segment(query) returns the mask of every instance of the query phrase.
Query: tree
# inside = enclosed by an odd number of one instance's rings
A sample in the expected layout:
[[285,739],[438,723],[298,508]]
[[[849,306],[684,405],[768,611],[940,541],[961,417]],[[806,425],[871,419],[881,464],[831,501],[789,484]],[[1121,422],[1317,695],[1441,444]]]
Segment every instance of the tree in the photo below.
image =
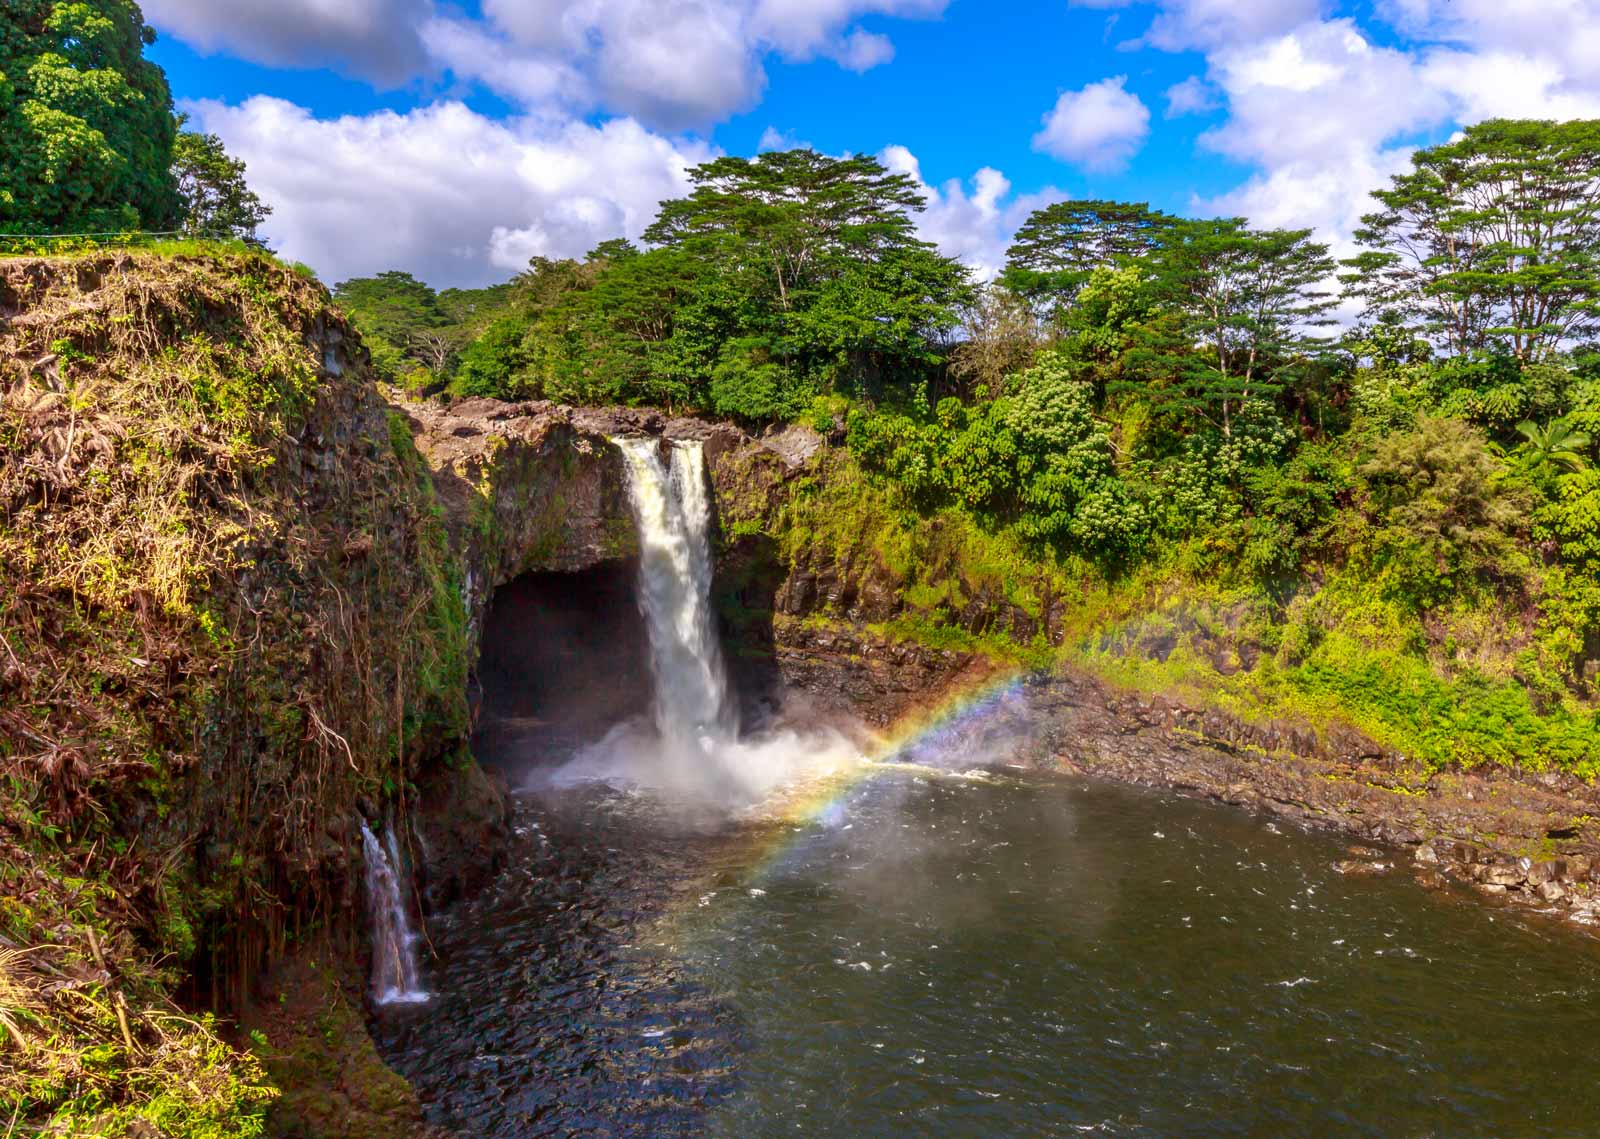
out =
[[502,318],[494,322],[462,351],[460,365],[453,388],[458,394],[509,399],[538,394],[529,390],[525,371],[530,358],[524,343],[526,330],[523,323],[513,318]]
[[764,153],[753,159],[723,157],[689,171],[695,188],[688,198],[665,202],[644,236],[652,244],[678,248],[698,258],[748,277],[754,293],[769,293],[783,312],[794,309],[808,289],[836,273],[841,259],[871,259],[891,250],[918,246],[910,213],[923,209],[926,203],[910,176],[890,173],[873,157],[830,158],[808,149]]
[[1379,541],[1386,559],[1399,570],[1415,600],[1424,603],[1435,600],[1459,572],[1504,577],[1526,562],[1513,536],[1528,523],[1531,503],[1526,492],[1503,478],[1503,469],[1480,432],[1458,419],[1420,415],[1415,430],[1385,437],[1361,469],[1386,527]]
[[346,310],[361,333],[379,371],[391,380],[401,379],[411,363],[428,362],[430,366],[440,358],[439,347],[431,338],[447,335],[448,318],[440,308],[434,290],[407,272],[389,271],[370,278],[358,278],[339,283],[333,290],[334,299]]
[[1166,229],[1162,245],[1148,259],[1150,307],[1154,314],[1136,334],[1129,365],[1143,379],[1146,396],[1181,417],[1198,417],[1231,439],[1236,417],[1249,402],[1273,397],[1283,386],[1282,369],[1323,346],[1313,330],[1330,323],[1331,295],[1318,286],[1331,277],[1335,266],[1326,246],[1310,240],[1310,230],[1253,231],[1240,219],[1176,222]]
[[962,314],[962,339],[951,354],[951,374],[991,400],[1001,394],[1008,378],[1032,366],[1044,339],[1039,320],[1025,298],[996,282],[979,288],[975,300]]
[[178,131],[173,147],[172,168],[183,212],[182,229],[191,236],[226,237],[255,241],[258,228],[273,211],[246,185],[246,164],[228,155],[219,136],[182,130],[188,116],[178,116]]
[[[660,249],[681,255],[694,272],[696,284],[674,320],[672,355],[680,378],[695,386],[706,382],[714,368],[736,367],[739,357],[781,370],[797,390],[847,377],[868,384],[926,370],[932,357],[929,343],[955,326],[957,308],[971,298],[966,270],[916,237],[912,216],[925,202],[912,178],[889,172],[872,157],[832,158],[807,150],[765,153],[753,159],[720,158],[689,172],[695,188],[688,198],[666,202],[644,237]],[[734,340],[743,346],[731,358],[723,350]]]
[[1555,122],[1492,120],[1467,128],[1460,139],[1415,153],[1410,171],[1395,177],[1390,188],[1373,193],[1384,209],[1367,216],[1356,237],[1369,250],[1347,263],[1353,271],[1345,278],[1374,312],[1391,312],[1450,356],[1502,351],[1524,362],[1540,362],[1566,342],[1600,334],[1600,121]]
[[133,0],[7,0],[0,32],[0,229],[36,233],[91,232],[169,228],[180,218],[180,206],[171,165],[176,128],[170,91],[162,70],[142,57],[143,48],[155,40]]
[[1144,203],[1125,203],[1095,200],[1059,202],[1033,212],[1018,230],[999,281],[1009,289],[1059,314],[1067,310],[1096,269],[1120,269],[1163,247],[1178,219],[1151,209]]

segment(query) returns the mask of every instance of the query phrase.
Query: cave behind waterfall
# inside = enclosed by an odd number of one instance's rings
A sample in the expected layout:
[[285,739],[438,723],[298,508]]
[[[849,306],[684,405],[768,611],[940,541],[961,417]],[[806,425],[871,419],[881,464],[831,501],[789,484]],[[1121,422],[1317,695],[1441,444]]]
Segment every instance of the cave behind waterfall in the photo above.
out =
[[514,780],[525,771],[566,760],[577,748],[600,739],[617,722],[648,712],[652,695],[647,634],[637,603],[635,564],[620,559],[572,573],[536,572],[518,577],[496,591],[485,619],[478,673],[481,700],[474,742],[476,755]]

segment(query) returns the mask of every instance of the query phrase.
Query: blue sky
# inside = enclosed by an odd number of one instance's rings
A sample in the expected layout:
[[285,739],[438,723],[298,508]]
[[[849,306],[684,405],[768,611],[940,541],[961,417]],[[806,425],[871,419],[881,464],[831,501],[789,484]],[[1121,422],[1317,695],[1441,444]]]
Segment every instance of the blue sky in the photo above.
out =
[[505,279],[532,255],[575,255],[619,231],[637,236],[661,198],[681,192],[685,168],[716,153],[750,154],[763,145],[808,144],[828,153],[871,152],[924,180],[931,200],[923,232],[983,274],[998,267],[1011,233],[1030,208],[1063,196],[1144,200],[1177,213],[1242,213],[1263,225],[1311,226],[1340,247],[1367,206],[1366,193],[1404,165],[1410,149],[1488,115],[1600,116],[1600,2],[1580,0],[1026,0],[477,0],[465,7],[429,0],[144,0],[145,15],[162,36],[150,55],[166,69],[179,102],[250,164],[252,180],[277,210],[267,236],[332,279],[403,266],[443,286]]

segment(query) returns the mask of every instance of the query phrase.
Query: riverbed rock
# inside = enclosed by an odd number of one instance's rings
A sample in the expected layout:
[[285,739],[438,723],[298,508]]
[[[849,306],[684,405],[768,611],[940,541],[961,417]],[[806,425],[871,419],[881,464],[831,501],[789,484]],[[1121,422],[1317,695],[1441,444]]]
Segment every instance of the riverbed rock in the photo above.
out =
[[1536,892],[1541,900],[1548,902],[1558,902],[1564,900],[1568,895],[1567,889],[1558,882],[1551,880],[1547,880],[1537,885]]
[[1488,885],[1509,888],[1520,887],[1526,880],[1525,872],[1516,865],[1495,864],[1482,866],[1476,876],[1479,881]]
[[1334,869],[1342,875],[1357,877],[1365,877],[1382,875],[1388,873],[1393,867],[1393,863],[1360,859],[1335,862]]

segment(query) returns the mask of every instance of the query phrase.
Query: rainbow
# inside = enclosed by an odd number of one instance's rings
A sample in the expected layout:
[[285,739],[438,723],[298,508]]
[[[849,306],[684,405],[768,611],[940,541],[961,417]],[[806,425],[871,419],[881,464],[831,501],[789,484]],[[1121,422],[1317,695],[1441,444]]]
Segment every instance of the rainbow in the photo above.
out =
[[910,711],[873,742],[857,762],[806,780],[762,804],[758,817],[769,826],[759,828],[766,836],[763,851],[751,862],[744,879],[747,886],[759,881],[818,824],[840,816],[849,797],[863,786],[890,773],[910,770],[946,774],[944,770],[914,760],[917,753],[955,743],[962,735],[998,713],[1022,691],[1023,674],[1012,672],[987,676],[975,682],[946,691],[935,702]]

